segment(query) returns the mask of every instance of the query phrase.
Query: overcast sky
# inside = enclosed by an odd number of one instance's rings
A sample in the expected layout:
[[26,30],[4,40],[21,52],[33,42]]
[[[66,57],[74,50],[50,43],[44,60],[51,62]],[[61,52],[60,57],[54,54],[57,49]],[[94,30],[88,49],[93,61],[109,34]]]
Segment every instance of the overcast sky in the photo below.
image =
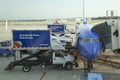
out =
[[[14,19],[12,20],[21,19],[46,19],[63,18],[80,17],[82,17],[82,0],[0,0],[0,20],[9,19]],[[105,16],[106,14],[106,10],[117,10],[118,14],[119,17],[120,15],[120,0],[85,0],[85,8],[86,14],[84,14],[88,17],[92,17]]]

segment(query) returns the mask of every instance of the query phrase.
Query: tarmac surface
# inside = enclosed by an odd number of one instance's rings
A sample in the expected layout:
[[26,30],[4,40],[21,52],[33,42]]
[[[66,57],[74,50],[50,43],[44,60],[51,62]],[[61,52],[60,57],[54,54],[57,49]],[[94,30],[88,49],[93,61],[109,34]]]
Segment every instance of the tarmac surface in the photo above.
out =
[[[61,68],[57,69],[56,67],[52,66],[46,67],[44,68],[40,66],[33,67],[31,71],[29,72],[24,72],[23,73],[22,68],[21,66],[17,66],[11,71],[5,71],[4,69],[12,60],[13,62],[13,57],[7,57],[9,58],[5,57],[0,57],[0,80],[80,80],[79,78],[80,74],[80,70],[70,70],[72,71],[65,70]],[[40,78],[43,77],[43,79]]]
[[[29,72],[23,72],[22,70],[22,66],[17,66],[11,71],[6,71],[4,70],[7,65],[12,61],[13,61],[13,57],[12,56],[10,57],[6,57],[6,55],[2,56],[4,57],[0,57],[0,80],[87,80],[87,76],[84,76],[83,63],[80,59],[79,61],[78,59],[79,67],[76,68],[75,66],[74,69],[69,71],[70,70],[61,69],[63,68],[58,68],[54,66],[50,66],[44,67],[38,66],[32,67],[31,71]],[[105,64],[105,63],[100,66],[98,66],[102,63],[101,62],[97,62],[97,60],[94,64],[94,70],[91,71],[94,73],[100,73],[102,75],[103,79],[104,80],[120,80],[120,68],[116,68],[112,66],[109,64]]]

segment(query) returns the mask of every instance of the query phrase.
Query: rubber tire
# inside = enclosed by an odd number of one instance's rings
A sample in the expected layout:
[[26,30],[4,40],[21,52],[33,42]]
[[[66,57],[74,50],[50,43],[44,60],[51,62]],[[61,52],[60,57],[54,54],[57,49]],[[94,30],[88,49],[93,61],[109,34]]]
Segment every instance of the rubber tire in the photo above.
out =
[[68,70],[72,70],[73,68],[73,67],[72,63],[67,63],[66,66],[67,71]]
[[75,63],[75,67],[79,67],[78,63]]
[[24,65],[22,69],[23,71],[24,72],[29,72],[31,69],[31,67],[26,65],[25,66]]

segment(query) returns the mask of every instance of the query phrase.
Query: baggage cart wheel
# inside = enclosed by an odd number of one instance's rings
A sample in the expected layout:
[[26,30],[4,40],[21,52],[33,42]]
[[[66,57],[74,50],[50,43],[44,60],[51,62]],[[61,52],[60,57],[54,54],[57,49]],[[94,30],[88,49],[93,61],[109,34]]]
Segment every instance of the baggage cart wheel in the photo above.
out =
[[73,67],[72,63],[67,63],[66,66],[67,71],[68,70],[72,70],[73,68]]
[[24,65],[22,69],[23,71],[24,72],[29,72],[31,70],[31,66],[25,65],[25,67]]

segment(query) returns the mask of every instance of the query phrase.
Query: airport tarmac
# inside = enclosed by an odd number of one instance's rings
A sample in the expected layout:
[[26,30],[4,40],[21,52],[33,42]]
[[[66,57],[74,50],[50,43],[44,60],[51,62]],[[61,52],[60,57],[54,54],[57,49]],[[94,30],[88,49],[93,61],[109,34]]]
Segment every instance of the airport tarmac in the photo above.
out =
[[[58,68],[54,66],[43,67],[39,66],[32,67],[31,71],[29,72],[23,72],[22,70],[22,66],[17,66],[11,71],[6,71],[4,70],[7,65],[14,59],[13,56],[9,57],[3,56],[4,57],[0,57],[0,80],[87,80],[87,76],[84,76],[83,63],[81,60],[78,61],[79,65],[80,66],[76,68],[75,66],[74,69],[69,71],[70,70],[61,69],[63,68]],[[109,64],[105,64],[105,62],[103,65],[99,66],[101,63],[99,62],[95,62],[94,65],[94,70],[92,70],[92,72],[97,73],[98,73],[102,74],[103,80],[120,80],[120,68],[115,68]]]
[[[78,70],[74,70],[68,71],[69,70],[64,70],[61,68],[57,69],[56,67],[52,66],[51,66],[44,68],[40,66],[33,67],[31,71],[29,72],[24,72],[23,73],[22,68],[21,66],[17,67],[19,66],[15,67],[12,71],[4,71],[4,69],[13,59],[13,57],[8,57],[10,58],[4,57],[0,57],[0,80],[81,80],[79,79],[80,73],[82,71]],[[43,76],[44,74],[44,78],[43,79],[39,79]]]

